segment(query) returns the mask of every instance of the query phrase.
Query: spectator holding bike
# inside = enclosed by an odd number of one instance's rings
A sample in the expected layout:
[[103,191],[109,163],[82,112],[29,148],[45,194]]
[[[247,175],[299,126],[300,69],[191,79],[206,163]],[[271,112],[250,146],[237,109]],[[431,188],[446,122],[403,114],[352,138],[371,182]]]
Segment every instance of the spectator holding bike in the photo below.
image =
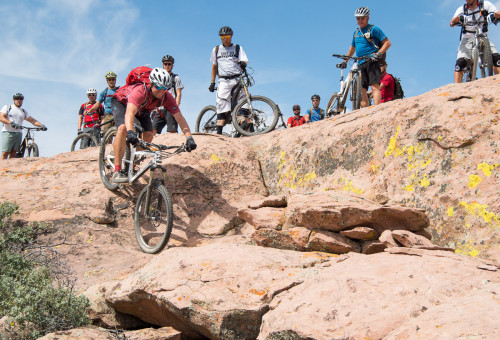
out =
[[381,99],[381,103],[387,102],[393,100],[395,97],[394,92],[395,86],[395,82],[394,78],[391,74],[387,73],[387,64],[385,60],[380,62],[381,81],[380,85]]
[[[355,52],[357,57],[369,57],[369,60],[361,60],[357,62],[361,73],[362,83],[362,96],[361,107],[365,107],[369,106],[368,96],[367,95],[368,87],[371,87],[375,106],[381,103],[380,82],[380,61],[385,59],[385,54],[391,45],[391,43],[385,34],[379,27],[369,24],[370,10],[366,7],[360,7],[355,11],[355,15],[359,28],[354,32],[352,42],[347,54],[350,58]],[[348,59],[337,65],[340,68],[346,68]]]
[[[489,23],[497,24],[500,18],[500,13],[490,1],[466,0],[465,4],[457,9],[454,16],[450,22],[450,27],[458,25],[463,25],[461,35],[460,44],[458,48],[457,59],[455,67],[454,78],[454,83],[461,83],[463,80],[464,71],[471,62],[472,58],[472,51],[475,38],[475,34],[478,30],[478,26],[482,24],[483,32],[487,35]],[[492,54],[494,74],[499,74],[500,70],[500,54],[494,45],[490,40],[490,45]]]
[[40,127],[43,132],[47,130],[46,126],[42,124],[34,118],[29,115],[28,112],[21,107],[23,103],[24,97],[21,93],[16,93],[13,97],[14,105],[5,105],[0,111],[0,120],[4,125],[2,131],[2,159],[12,158],[16,158],[16,152],[20,151],[22,140],[22,132],[21,128],[24,120],[26,120],[35,126]]
[[308,110],[304,117],[306,123],[314,122],[317,121],[321,120],[325,118],[324,110],[320,108],[319,109],[320,100],[320,96],[316,94],[314,94],[311,98],[313,107]]
[[293,107],[293,111],[294,115],[293,117],[289,117],[287,124],[288,129],[289,128],[299,126],[305,124],[306,122],[304,117],[300,115],[301,109],[300,105],[296,104]]
[[[97,104],[96,99],[97,94],[97,90],[90,87],[87,91],[88,102],[84,103],[80,106],[78,122],[78,134],[85,133],[94,133],[93,126],[98,125],[101,119],[104,115],[104,110],[100,104],[97,110],[92,111],[93,107]],[[87,138],[82,138],[81,143],[81,148],[85,148],[91,141]],[[95,146],[92,142],[90,146]]]
[[[102,120],[102,124],[113,120],[113,117],[111,107],[111,99],[114,94],[119,88],[119,86],[116,86],[116,81],[117,75],[112,71],[110,71],[105,74],[105,78],[108,85],[99,95],[97,100],[89,111],[91,113],[96,111],[104,107],[104,112],[105,116]],[[102,126],[102,133],[104,134],[115,124],[110,123]]]
[[149,83],[138,81],[131,84],[128,83],[120,88],[113,97],[111,103],[114,119],[118,130],[115,138],[113,142],[113,150],[115,157],[115,172],[112,179],[114,183],[123,183],[128,181],[127,174],[122,167],[122,161],[125,151],[127,141],[134,146],[138,144],[139,140],[134,128],[134,121],[136,117],[144,129],[143,138],[146,142],[151,142],[153,138],[152,123],[150,116],[150,112],[162,106],[173,115],[187,139],[186,142],[186,151],[190,151],[195,150],[197,146],[191,134],[189,127],[178,106],[174,98],[167,90],[170,84],[170,76],[164,69],[158,68],[154,68],[149,75]]
[[[219,77],[216,100],[217,122],[217,134],[222,134],[223,128],[226,122],[230,120],[232,110],[231,105],[232,94],[231,91],[237,84],[238,78],[245,70],[248,63],[248,59],[243,49],[240,45],[234,45],[232,42],[233,31],[229,26],[224,26],[219,30],[219,34],[222,44],[215,47],[212,51],[210,62],[212,62],[211,83],[209,87],[210,92],[215,92],[215,79],[217,75]],[[241,124],[242,128],[246,130],[252,128],[251,124],[246,120],[242,120]],[[239,93],[235,94],[239,100],[245,95],[243,89]]]
[[[173,115],[169,111],[161,110],[154,110],[151,115],[153,126],[153,135],[161,134],[163,128],[167,125],[167,132],[172,133],[178,133],[178,124]],[[180,106],[182,93],[184,86],[179,76],[172,71],[174,64],[175,59],[169,55],[165,55],[162,59],[163,69],[169,74],[170,78],[170,86],[168,90],[176,100],[177,106]]]

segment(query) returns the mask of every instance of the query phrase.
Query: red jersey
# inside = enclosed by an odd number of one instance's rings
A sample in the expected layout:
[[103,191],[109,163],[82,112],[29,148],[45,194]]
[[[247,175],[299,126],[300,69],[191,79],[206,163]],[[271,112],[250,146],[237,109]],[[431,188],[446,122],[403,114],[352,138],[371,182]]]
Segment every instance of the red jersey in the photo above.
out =
[[394,99],[394,79],[390,74],[386,73],[381,76],[381,84],[382,84],[386,85],[381,89],[381,103],[383,103]]
[[175,99],[167,90],[161,99],[154,98],[151,90],[147,89],[145,85],[141,83],[136,83],[138,84],[126,85],[121,87],[114,95],[117,100],[126,106],[128,102],[132,103],[139,108],[138,113],[142,111],[148,111],[150,112],[158,107],[162,106],[172,114],[180,112]]
[[[88,111],[94,106],[95,102],[93,103],[88,102],[83,104],[82,104],[80,108],[79,115],[83,115],[83,126],[84,128],[88,128],[92,127],[97,124],[100,119],[100,117],[104,115],[104,111],[102,105],[95,111],[89,115]],[[96,124],[93,123],[96,122]]]
[[289,117],[287,124],[287,125],[291,125],[291,127],[294,127],[302,125],[306,123],[305,119],[303,116],[299,116],[299,118],[295,118],[295,116],[291,117]]

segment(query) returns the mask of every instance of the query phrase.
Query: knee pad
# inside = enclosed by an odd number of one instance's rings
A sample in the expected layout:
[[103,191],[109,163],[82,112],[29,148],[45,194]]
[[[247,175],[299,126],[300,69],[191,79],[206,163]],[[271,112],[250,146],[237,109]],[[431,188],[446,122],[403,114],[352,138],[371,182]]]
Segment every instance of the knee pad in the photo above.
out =
[[464,71],[467,66],[467,59],[463,58],[458,58],[456,62],[455,71],[458,72]]
[[226,112],[222,113],[218,113],[217,116],[217,120],[226,120],[227,116],[227,114],[230,112]]
[[498,53],[494,53],[496,54],[492,54],[493,64],[494,66],[499,67],[500,67],[500,54]]

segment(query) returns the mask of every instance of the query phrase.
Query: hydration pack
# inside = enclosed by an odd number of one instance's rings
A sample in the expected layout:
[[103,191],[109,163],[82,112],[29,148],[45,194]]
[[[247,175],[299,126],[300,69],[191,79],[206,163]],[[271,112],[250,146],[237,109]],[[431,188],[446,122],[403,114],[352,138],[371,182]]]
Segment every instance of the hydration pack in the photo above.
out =
[[150,83],[149,76],[152,70],[150,67],[144,66],[140,66],[131,70],[126,79],[126,85],[130,85],[138,83],[148,84]]

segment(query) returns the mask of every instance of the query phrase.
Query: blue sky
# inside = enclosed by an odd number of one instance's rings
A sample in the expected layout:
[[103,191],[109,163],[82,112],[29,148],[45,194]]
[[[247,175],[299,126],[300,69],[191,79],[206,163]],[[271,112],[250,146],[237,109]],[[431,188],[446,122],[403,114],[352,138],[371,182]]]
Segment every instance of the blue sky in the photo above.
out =
[[[68,151],[76,133],[79,106],[86,101],[86,88],[93,87],[100,91],[106,87],[104,74],[111,69],[118,74],[118,84],[123,85],[125,77],[133,67],[146,64],[160,67],[162,55],[169,54],[176,58],[174,72],[180,75],[185,86],[180,108],[193,131],[197,115],[204,106],[215,103],[215,95],[207,91],[210,80],[211,65],[209,60],[212,48],[220,42],[218,31],[221,26],[230,25],[234,31],[233,42],[242,45],[247,54],[256,84],[250,92],[269,97],[278,104],[286,117],[290,116],[292,104],[299,103],[304,110],[311,106],[310,97],[314,92],[322,96],[321,107],[325,107],[331,93],[338,91],[340,71],[334,67],[337,62],[331,53],[346,54],[356,25],[353,13],[357,7],[366,6],[371,10],[370,23],[379,26],[392,42],[387,58],[390,73],[400,77],[407,97],[418,95],[451,82],[459,38],[459,28],[450,28],[448,24],[456,9],[465,2],[457,0],[381,1],[337,1],[255,0],[251,2],[205,1],[200,0],[182,1],[70,0],[16,1],[0,0],[0,11],[3,15],[0,39],[0,105],[11,104],[13,92],[25,94],[24,108],[37,119],[47,125],[49,131],[35,133],[42,157]],[[500,46],[500,27],[492,26],[489,36],[496,45]],[[492,2],[500,9],[500,1]]]

